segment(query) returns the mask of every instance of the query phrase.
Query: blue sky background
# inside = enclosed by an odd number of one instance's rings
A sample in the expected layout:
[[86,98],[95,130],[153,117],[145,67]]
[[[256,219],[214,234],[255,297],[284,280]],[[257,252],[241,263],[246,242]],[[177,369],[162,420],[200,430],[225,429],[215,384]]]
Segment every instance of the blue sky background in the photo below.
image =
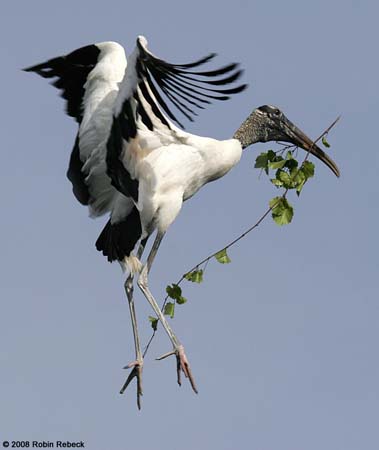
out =
[[[179,449],[347,450],[378,449],[379,379],[378,346],[379,333],[378,258],[378,154],[376,138],[379,106],[378,7],[375,1],[253,1],[187,2],[67,1],[63,2],[14,0],[1,6],[2,100],[0,110],[3,136],[0,187],[2,207],[0,269],[1,276],[0,353],[0,440],[84,440],[88,449]],[[218,64],[241,61],[250,89],[226,103],[213,105],[187,130],[221,139],[230,137],[254,107],[269,103],[277,105],[312,138],[320,134],[340,113],[343,118],[329,136],[332,157],[338,162],[342,175],[339,180],[317,162],[315,179],[306,186],[299,200],[293,197],[295,216],[291,226],[279,228],[270,219],[229,252],[233,263],[225,267],[213,262],[208,266],[202,286],[184,285],[188,303],[178,309],[172,325],[185,345],[198,384],[199,396],[194,395],[186,382],[180,389],[175,382],[175,360],[154,361],[155,357],[171,349],[167,337],[160,331],[145,361],[143,410],[136,410],[134,385],[122,397],[118,393],[127,373],[121,368],[134,358],[129,313],[123,290],[124,277],[116,264],[110,266],[93,245],[106,220],[90,221],[86,209],[75,201],[65,174],[76,130],[75,122],[63,114],[64,106],[55,89],[36,76],[22,72],[21,68],[68,52],[86,44],[108,40],[119,41],[130,54],[138,34],[146,35],[154,53],[172,62],[187,62],[213,51],[219,52]],[[276,193],[272,185],[252,167],[257,154],[271,146],[258,145],[245,152],[239,165],[225,178],[207,186],[188,202],[165,238],[150,277],[151,289],[160,300],[167,284],[175,281],[199,260],[222,246],[256,221]],[[148,304],[137,291],[137,313],[144,342],[150,335]]]

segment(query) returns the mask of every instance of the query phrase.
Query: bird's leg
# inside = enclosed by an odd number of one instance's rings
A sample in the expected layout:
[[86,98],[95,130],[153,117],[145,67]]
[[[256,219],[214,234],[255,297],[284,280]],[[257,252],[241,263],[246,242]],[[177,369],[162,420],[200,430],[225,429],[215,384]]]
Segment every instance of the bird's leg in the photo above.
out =
[[[139,337],[134,303],[133,294],[133,275],[131,272],[126,280],[124,285],[128,301],[132,325],[135,349],[136,359],[124,368],[133,368],[119,393],[122,394],[134,378],[137,377],[137,403],[138,409],[141,409],[141,405],[140,398],[143,394],[142,385],[142,380],[143,358]],[[141,257],[146,243],[146,240],[141,243],[136,256],[140,259]]]
[[139,410],[141,407],[140,397],[143,393],[142,386],[142,379],[143,359],[139,337],[135,310],[133,296],[133,276],[134,275],[130,274],[125,282],[125,289],[128,299],[130,313],[133,332],[136,360],[128,364],[125,368],[133,368],[120,391],[120,394],[124,394],[123,393],[134,378],[137,378],[137,405]]
[[152,307],[157,316],[169,337],[173,346],[173,350],[157,359],[162,359],[174,354],[176,355],[177,363],[177,380],[179,385],[181,385],[181,369],[185,375],[189,380],[193,390],[198,393],[188,360],[184,351],[183,345],[181,345],[179,340],[171,328],[157,303],[149,289],[148,284],[148,275],[157,252],[165,233],[159,233],[159,231],[154,242],[146,263],[142,269],[137,283],[146,298]]

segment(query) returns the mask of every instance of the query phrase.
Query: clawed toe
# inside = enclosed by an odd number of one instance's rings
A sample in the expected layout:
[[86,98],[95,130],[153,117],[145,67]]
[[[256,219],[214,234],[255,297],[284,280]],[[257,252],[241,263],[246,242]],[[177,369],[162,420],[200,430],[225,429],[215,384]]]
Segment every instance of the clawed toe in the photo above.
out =
[[184,347],[180,345],[176,353],[177,365],[177,376],[178,384],[181,385],[181,372],[182,370],[185,376],[185,377],[189,379],[192,388],[195,393],[199,393],[198,392],[195,382],[188,360],[184,351]]
[[127,365],[127,366],[123,368],[126,369],[132,368],[132,370],[129,375],[127,379],[122,387],[119,394],[123,394],[126,389],[130,383],[134,378],[137,378],[137,403],[138,409],[141,409],[141,401],[140,397],[143,395],[142,384],[142,379],[143,361],[139,361],[137,360],[133,362]]
[[181,387],[181,371],[183,371],[185,377],[189,379],[192,388],[195,393],[198,393],[194,378],[192,374],[190,366],[182,345],[179,345],[177,348],[161,356],[156,360],[160,360],[175,354],[176,358],[177,366],[177,382]]

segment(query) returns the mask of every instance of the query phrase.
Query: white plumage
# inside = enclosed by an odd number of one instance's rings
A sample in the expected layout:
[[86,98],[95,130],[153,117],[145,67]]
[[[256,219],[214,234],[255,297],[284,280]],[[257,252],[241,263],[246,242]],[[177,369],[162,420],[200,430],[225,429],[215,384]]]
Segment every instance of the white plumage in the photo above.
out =
[[85,181],[88,187],[92,200],[89,204],[90,216],[98,216],[107,212],[112,208],[114,197],[116,193],[115,189],[111,187],[109,178],[106,174],[105,156],[106,152],[106,145],[111,126],[115,100],[118,94],[119,84],[123,78],[126,67],[126,59],[124,50],[119,44],[112,42],[97,44],[100,51],[99,59],[94,69],[90,72],[84,85],[85,93],[83,99],[83,119],[79,128],[79,145],[80,159],[84,163],[82,171],[86,176]]

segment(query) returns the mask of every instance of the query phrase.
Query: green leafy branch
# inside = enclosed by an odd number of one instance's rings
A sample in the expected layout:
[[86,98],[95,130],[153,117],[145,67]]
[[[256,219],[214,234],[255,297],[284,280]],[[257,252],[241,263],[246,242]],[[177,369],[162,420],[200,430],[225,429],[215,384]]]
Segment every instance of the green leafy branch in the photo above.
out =
[[[311,152],[307,152],[304,159],[300,165],[296,158],[294,158],[293,153],[294,145],[289,145],[276,152],[270,150],[259,155],[256,159],[254,167],[260,169],[270,176],[271,171],[276,171],[270,180],[273,185],[279,189],[284,189],[282,195],[272,198],[269,202],[269,207],[259,219],[243,233],[219,250],[209,255],[190,269],[175,283],[166,287],[166,295],[161,309],[165,315],[174,318],[176,304],[180,305],[186,303],[187,299],[182,296],[182,291],[180,284],[185,280],[200,284],[203,280],[204,273],[208,264],[213,258],[218,262],[222,264],[227,264],[232,262],[227,253],[228,249],[244,238],[248,234],[258,227],[267,217],[270,213],[274,221],[279,225],[285,225],[291,222],[295,211],[286,196],[290,190],[295,190],[297,196],[299,196],[306,182],[314,176],[315,168],[314,164],[307,160]],[[330,130],[335,126],[339,119],[339,116],[317,139],[313,141],[313,146],[321,140],[323,145],[329,148],[330,146],[326,138]],[[158,324],[158,318],[149,315],[149,320],[153,329],[153,332],[144,350],[144,356],[145,356],[156,333]]]

